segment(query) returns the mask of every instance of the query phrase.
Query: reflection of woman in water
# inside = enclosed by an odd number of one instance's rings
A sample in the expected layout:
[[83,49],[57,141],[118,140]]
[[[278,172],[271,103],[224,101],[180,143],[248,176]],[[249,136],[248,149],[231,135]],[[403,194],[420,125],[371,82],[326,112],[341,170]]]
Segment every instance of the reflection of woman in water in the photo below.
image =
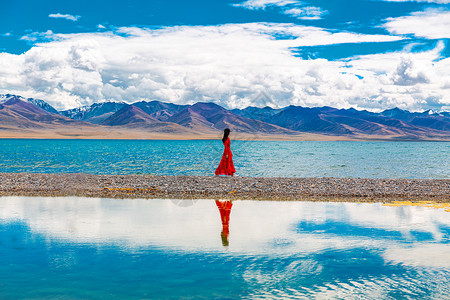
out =
[[229,244],[228,238],[229,232],[229,222],[230,214],[232,206],[232,200],[222,201],[217,200],[215,201],[220,213],[222,225],[222,229],[221,236],[223,246],[228,246]]
[[215,175],[224,175],[233,176],[236,171],[233,162],[232,158],[232,154],[230,146],[231,142],[229,137],[230,131],[229,127],[224,130],[224,134],[222,140],[222,141],[225,147],[220,163],[215,172]]

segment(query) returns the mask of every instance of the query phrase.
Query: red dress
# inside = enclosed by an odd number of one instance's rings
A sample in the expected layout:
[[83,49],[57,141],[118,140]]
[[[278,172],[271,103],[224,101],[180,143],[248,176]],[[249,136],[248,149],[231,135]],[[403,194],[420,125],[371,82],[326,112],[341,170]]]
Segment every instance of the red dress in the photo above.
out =
[[230,214],[232,206],[233,205],[231,201],[221,201],[217,200],[215,201],[220,213],[222,224],[222,236],[225,240],[227,244],[228,242],[229,228]]
[[[229,176],[233,175],[236,171],[233,162],[232,158],[232,154],[230,146],[231,142],[229,138],[227,138],[227,140],[223,143],[225,147],[220,163],[215,172],[215,175],[229,175]],[[228,159],[227,157],[228,154]]]

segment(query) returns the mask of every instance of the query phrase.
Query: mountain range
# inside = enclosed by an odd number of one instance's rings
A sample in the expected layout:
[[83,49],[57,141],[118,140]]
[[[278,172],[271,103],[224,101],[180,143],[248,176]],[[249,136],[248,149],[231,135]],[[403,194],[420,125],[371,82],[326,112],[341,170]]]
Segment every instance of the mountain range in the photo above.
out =
[[88,130],[99,130],[129,132],[136,131],[150,133],[185,135],[219,134],[227,126],[234,132],[265,136],[283,136],[289,138],[304,134],[313,134],[331,137],[346,137],[350,139],[379,139],[420,140],[433,139],[450,140],[450,112],[437,113],[430,111],[419,113],[394,108],[378,113],[353,109],[339,109],[325,106],[311,108],[292,105],[284,108],[275,109],[270,107],[260,108],[256,107],[228,110],[216,104],[200,102],[192,105],[180,105],[155,101],[142,101],[129,104],[121,102],[105,102],[63,111],[58,111],[43,100],[8,94],[0,95],[0,130],[14,130],[18,132],[29,129],[40,130],[52,129],[56,130],[84,128]]

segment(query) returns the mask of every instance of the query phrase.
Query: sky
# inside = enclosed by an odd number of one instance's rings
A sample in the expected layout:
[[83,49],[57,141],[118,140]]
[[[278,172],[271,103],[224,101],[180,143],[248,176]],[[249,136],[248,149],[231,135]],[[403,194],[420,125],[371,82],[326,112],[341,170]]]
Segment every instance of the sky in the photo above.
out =
[[62,110],[104,101],[123,101],[128,103],[155,100],[180,104],[191,104],[197,102],[214,102],[230,109],[250,106],[279,108],[291,105],[365,109],[372,111],[380,111],[396,107],[413,111],[450,111],[450,0],[221,0],[177,1],[173,0],[125,1],[52,1],[1,1],[0,20],[0,93],[9,93],[43,99],[56,108]]

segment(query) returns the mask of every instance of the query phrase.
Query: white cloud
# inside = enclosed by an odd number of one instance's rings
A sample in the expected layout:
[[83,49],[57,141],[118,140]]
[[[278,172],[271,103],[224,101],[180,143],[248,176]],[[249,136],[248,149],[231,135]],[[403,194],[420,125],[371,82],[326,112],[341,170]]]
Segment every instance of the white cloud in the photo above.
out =
[[450,38],[450,11],[432,9],[421,12],[415,12],[408,16],[404,16],[395,18],[388,18],[384,26],[388,31],[394,34],[401,34],[405,35],[410,34],[414,35],[418,37],[423,37],[431,39],[437,39]]
[[21,37],[20,40],[22,40],[30,42],[35,42],[39,40],[48,40],[52,38],[53,34],[54,33],[50,30],[49,30],[45,32],[34,32],[27,35]]
[[48,16],[51,18],[59,18],[68,20],[73,21],[79,21],[77,20],[81,18],[81,16],[77,15],[76,16],[68,14],[55,13]]
[[402,57],[401,60],[396,69],[392,74],[392,79],[395,84],[400,85],[408,86],[415,85],[421,83],[428,83],[429,81],[427,77],[424,72],[415,68],[413,60],[406,57]]
[[284,11],[284,14],[289,15],[295,17],[299,19],[308,20],[316,20],[320,19],[325,15],[327,14],[327,11],[323,10],[319,7],[308,6],[306,7],[297,7],[289,9]]
[[417,110],[430,109],[428,108],[438,109],[450,103],[449,88],[445,86],[449,81],[450,77],[446,69],[450,68],[450,58],[440,59],[444,46],[441,41],[435,48],[429,51],[416,53],[400,52],[381,54],[368,55],[353,58],[348,64],[349,69],[354,69],[359,71],[359,75],[364,76],[364,82],[367,89],[366,93],[373,96],[361,98],[355,98],[349,101],[350,104],[354,103],[360,106],[365,106],[369,108],[373,108],[380,107],[380,103],[384,107],[392,107],[396,106],[404,109]]
[[241,3],[235,4],[233,4],[233,6],[238,7],[242,7],[253,10],[264,9],[267,7],[272,6],[276,6],[281,7],[292,4],[300,4],[301,2],[302,1],[294,0],[248,0]]
[[103,26],[105,25],[99,24],[97,26],[98,29],[104,29],[107,27]]
[[[405,109],[418,110],[429,108],[430,103],[436,107],[450,105],[449,93],[450,83],[450,59],[440,59],[443,43],[430,51],[415,53],[407,51],[355,57],[340,61],[329,61],[325,59],[306,60],[293,56],[291,47],[386,41],[396,41],[398,37],[382,35],[366,35],[347,32],[331,32],[315,27],[291,24],[250,23],[215,26],[190,26],[170,27],[154,30],[131,27],[121,28],[115,32],[104,32],[69,34],[44,34],[45,40],[22,55],[0,53],[0,93],[9,92],[44,99],[59,109],[91,104],[98,101],[111,100],[131,102],[143,99],[153,99],[182,104],[200,101],[213,101],[228,108],[241,107],[258,104],[258,95],[263,91],[274,101],[264,105],[279,106],[289,105],[351,107],[377,110],[397,106]],[[280,36],[287,35],[290,39],[276,39],[273,35]]]
[[293,0],[248,0],[241,3],[236,4],[232,5],[236,7],[241,7],[252,10],[266,9],[268,7],[277,7],[281,8],[281,12],[286,15],[294,17],[298,19],[307,20],[318,20],[328,13],[327,11],[322,9],[319,7],[310,6],[306,6],[303,1]]

